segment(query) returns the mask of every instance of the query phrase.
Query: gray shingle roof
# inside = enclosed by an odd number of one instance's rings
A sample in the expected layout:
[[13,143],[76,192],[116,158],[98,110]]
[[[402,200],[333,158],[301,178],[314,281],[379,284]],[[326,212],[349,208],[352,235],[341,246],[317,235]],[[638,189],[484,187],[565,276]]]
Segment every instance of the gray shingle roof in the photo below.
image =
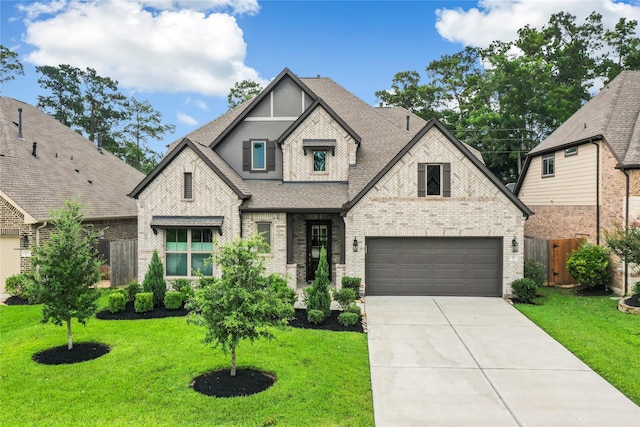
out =
[[[126,196],[145,175],[105,150],[101,154],[97,149],[96,145],[33,106],[8,97],[0,97],[0,190],[31,216],[40,221],[50,219],[48,210],[61,208],[64,200],[78,195],[84,206],[84,216],[88,219],[124,218],[137,216],[136,201]],[[18,138],[18,128],[14,123],[18,123],[18,108],[22,108],[23,139]],[[32,156],[32,142],[37,142],[37,156]]]
[[324,210],[339,210],[348,200],[348,185],[344,183],[332,183],[314,182],[294,183],[278,181],[251,181],[245,181],[253,197],[243,203],[241,210],[285,210],[290,211],[298,209],[319,211]]
[[621,165],[640,165],[640,71],[625,71],[620,74],[541,143],[528,153],[528,157],[555,150],[561,147],[583,142],[593,138],[604,138]]

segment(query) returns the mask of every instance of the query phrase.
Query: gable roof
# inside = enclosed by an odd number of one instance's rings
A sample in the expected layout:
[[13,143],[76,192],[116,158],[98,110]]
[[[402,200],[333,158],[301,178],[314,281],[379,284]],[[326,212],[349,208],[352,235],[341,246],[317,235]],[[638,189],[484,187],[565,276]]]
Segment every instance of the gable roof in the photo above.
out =
[[640,71],[623,71],[542,142],[526,155],[531,157],[555,151],[570,146],[577,145],[596,139],[604,139],[616,158],[620,166],[631,166],[640,167]]
[[[49,211],[63,207],[63,201],[77,195],[84,206],[83,212],[85,219],[137,218],[136,202],[127,196],[133,186],[144,178],[143,174],[105,150],[99,151],[95,144],[32,105],[7,97],[0,97],[0,191],[20,210],[27,213],[37,221],[45,221],[50,219]],[[22,108],[22,140],[18,135],[19,108]],[[36,156],[32,156],[33,142],[37,143]]]

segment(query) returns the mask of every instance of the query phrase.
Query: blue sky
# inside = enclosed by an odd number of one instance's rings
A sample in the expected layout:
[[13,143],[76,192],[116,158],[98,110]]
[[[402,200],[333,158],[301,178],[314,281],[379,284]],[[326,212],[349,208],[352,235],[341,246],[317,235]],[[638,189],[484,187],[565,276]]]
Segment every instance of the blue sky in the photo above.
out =
[[493,40],[515,39],[517,29],[528,24],[538,28],[545,24],[553,12],[566,11],[573,13],[580,21],[594,10],[602,13],[605,26],[610,27],[622,16],[640,21],[640,0],[568,0],[394,1],[269,1],[247,0],[183,0],[19,1],[1,0],[0,5],[0,42],[18,53],[27,73],[3,84],[2,94],[36,105],[38,94],[46,93],[38,86],[35,65],[70,64],[80,68],[93,67],[100,74],[118,80],[123,94],[147,100],[163,114],[164,122],[177,125],[176,132],[150,147],[164,153],[164,146],[227,111],[226,95],[235,81],[249,78],[266,84],[286,66],[300,77],[319,75],[329,77],[372,105],[376,104],[375,91],[389,87],[394,73],[406,70],[423,71],[428,63],[444,54],[457,52],[467,45],[485,46]]

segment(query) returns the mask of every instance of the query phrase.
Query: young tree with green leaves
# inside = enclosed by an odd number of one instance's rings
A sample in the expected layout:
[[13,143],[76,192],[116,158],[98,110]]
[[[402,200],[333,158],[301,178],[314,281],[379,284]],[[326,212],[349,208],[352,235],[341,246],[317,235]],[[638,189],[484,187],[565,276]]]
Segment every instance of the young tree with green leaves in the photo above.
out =
[[253,235],[247,240],[238,239],[219,247],[213,256],[216,266],[221,270],[221,278],[212,281],[197,291],[194,297],[189,301],[188,306],[191,311],[189,321],[206,329],[205,342],[219,346],[226,352],[231,352],[231,376],[236,376],[236,349],[240,342],[247,339],[251,341],[262,338],[270,339],[275,338],[269,327],[280,327],[286,325],[287,319],[293,316],[294,310],[289,294],[279,289],[282,281],[273,276],[265,277],[265,260],[261,252],[268,248],[261,236]]
[[103,261],[95,248],[98,239],[96,231],[83,228],[82,205],[76,200],[68,200],[60,210],[50,212],[51,222],[56,226],[49,239],[40,247],[35,247],[32,263],[36,270],[38,279],[37,292],[38,299],[43,303],[43,323],[50,321],[58,326],[66,322],[68,347],[70,351],[73,347],[71,320],[75,317],[83,326],[96,312],[99,292],[94,286],[100,279],[99,268]]
[[329,317],[331,313],[330,307],[331,303],[330,283],[329,270],[327,258],[327,253],[325,247],[323,246],[320,252],[320,256],[318,266],[315,274],[315,278],[311,286],[303,290],[304,298],[308,313],[313,310],[318,310],[322,312],[324,316],[323,320]]
[[627,227],[618,224],[611,230],[605,230],[604,235],[604,239],[611,252],[619,257],[623,261],[629,264],[636,272],[640,272],[640,223],[634,222]]
[[1,85],[7,81],[14,80],[16,75],[24,75],[24,69],[22,63],[19,61],[17,53],[0,44],[0,92],[1,90]]
[[235,83],[231,89],[227,97],[228,101],[229,110],[230,110],[247,101],[258,95],[263,89],[261,85],[254,81],[246,79]]
[[154,305],[159,306],[163,304],[166,293],[167,286],[164,277],[164,268],[162,262],[159,257],[157,250],[154,250],[149,266],[148,270],[143,280],[142,286],[144,292],[151,292],[154,296]]

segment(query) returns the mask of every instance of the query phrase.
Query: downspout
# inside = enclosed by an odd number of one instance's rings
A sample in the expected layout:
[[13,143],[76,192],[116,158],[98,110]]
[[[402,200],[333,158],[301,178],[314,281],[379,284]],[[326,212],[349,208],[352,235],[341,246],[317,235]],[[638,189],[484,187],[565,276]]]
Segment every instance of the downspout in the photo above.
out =
[[600,246],[600,188],[599,190],[600,182],[600,145],[592,140],[589,141],[596,146],[596,244]]
[[40,245],[40,230],[47,226],[48,224],[47,220],[46,222],[45,220],[42,225],[37,227],[36,228],[36,247],[39,247]]
[[[626,177],[626,189],[625,212],[625,230],[628,230],[629,224],[630,195],[630,175],[628,169],[622,169],[622,170]],[[628,272],[629,264],[625,258],[624,263],[624,295],[628,295],[629,289],[628,276],[629,270]]]

